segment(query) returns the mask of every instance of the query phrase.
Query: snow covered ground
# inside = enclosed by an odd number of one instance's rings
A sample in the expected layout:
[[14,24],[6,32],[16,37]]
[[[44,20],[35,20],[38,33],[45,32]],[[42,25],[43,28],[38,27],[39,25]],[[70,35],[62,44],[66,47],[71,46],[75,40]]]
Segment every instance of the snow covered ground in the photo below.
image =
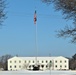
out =
[[0,75],[76,75],[76,71],[0,71]]

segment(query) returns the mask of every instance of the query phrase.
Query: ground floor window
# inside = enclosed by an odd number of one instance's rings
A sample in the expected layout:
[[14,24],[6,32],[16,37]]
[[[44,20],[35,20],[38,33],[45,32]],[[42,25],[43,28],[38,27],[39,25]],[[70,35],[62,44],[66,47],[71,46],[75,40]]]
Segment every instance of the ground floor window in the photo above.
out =
[[12,66],[9,67],[12,68]]
[[57,65],[54,66],[57,68]]
[[13,67],[16,68],[16,65]]
[[41,65],[42,69],[44,66],[45,65]]

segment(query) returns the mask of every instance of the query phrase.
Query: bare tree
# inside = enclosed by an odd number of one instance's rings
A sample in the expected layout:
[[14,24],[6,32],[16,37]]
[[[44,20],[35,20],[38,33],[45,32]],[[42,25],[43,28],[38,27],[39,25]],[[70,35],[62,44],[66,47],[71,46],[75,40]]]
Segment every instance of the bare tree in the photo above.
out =
[[22,68],[23,69],[27,69],[28,65],[26,64],[24,64]]
[[49,70],[51,70],[52,66],[53,66],[53,62],[51,60],[47,65]]
[[24,63],[22,69],[28,69],[29,63]]
[[69,68],[73,70],[76,70],[76,54],[75,54],[71,57],[73,58],[69,58]]
[[7,70],[7,65],[8,67],[7,62],[7,60],[13,56],[6,54],[8,55],[4,55],[0,57],[0,68],[4,68],[2,69]]
[[[1,26],[3,22],[6,17],[5,9],[6,7],[6,3],[5,5],[6,1],[7,0],[0,0],[0,24]],[[7,69],[7,59],[11,56],[7,55],[5,56],[0,57],[0,68],[2,68]]]
[[62,11],[63,16],[64,14],[64,19],[71,20],[73,21],[73,25],[71,26],[66,26],[65,28],[58,31],[58,37],[68,37],[72,38],[71,42],[76,43],[76,0],[42,0],[42,2],[49,3],[53,3],[54,4],[55,10],[60,11]]
[[6,1],[4,0],[0,0],[0,24],[1,26],[3,22],[6,17],[5,9],[6,7],[6,3],[5,5]]
[[76,55],[75,53],[72,57],[75,61],[76,59]]
[[47,3],[51,3],[53,1],[51,0],[42,0],[42,2]]

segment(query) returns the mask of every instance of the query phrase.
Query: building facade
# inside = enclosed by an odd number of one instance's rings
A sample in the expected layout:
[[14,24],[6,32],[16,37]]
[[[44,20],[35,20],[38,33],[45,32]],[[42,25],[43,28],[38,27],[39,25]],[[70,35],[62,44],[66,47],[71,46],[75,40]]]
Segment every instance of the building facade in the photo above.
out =
[[8,59],[8,70],[10,71],[11,70],[15,71],[16,70],[32,70],[34,66],[34,65],[38,65],[40,70],[49,70],[47,69],[56,70],[68,70],[69,68],[69,59],[66,58],[61,56],[55,57],[37,57],[37,60],[36,57],[16,57],[15,55],[15,57]]

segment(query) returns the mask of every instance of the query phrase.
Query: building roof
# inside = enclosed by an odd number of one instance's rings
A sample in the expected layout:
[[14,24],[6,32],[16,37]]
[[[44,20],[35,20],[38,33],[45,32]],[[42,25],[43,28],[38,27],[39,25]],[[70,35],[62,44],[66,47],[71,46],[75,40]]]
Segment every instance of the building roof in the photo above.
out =
[[[56,57],[37,57],[37,58],[37,59],[41,60],[40,59],[46,60],[44,59],[48,59],[47,58],[52,60],[53,59],[58,58]],[[31,60],[36,58],[36,57],[19,57],[20,58],[26,60],[30,59]]]
[[[44,59],[49,60],[49,59],[52,60],[61,58],[68,59],[62,56],[52,57],[47,56],[49,57],[38,57],[37,56],[37,60],[46,60]],[[15,56],[15,57],[9,59],[18,58],[24,60],[35,60],[36,58],[36,57],[19,57]]]

